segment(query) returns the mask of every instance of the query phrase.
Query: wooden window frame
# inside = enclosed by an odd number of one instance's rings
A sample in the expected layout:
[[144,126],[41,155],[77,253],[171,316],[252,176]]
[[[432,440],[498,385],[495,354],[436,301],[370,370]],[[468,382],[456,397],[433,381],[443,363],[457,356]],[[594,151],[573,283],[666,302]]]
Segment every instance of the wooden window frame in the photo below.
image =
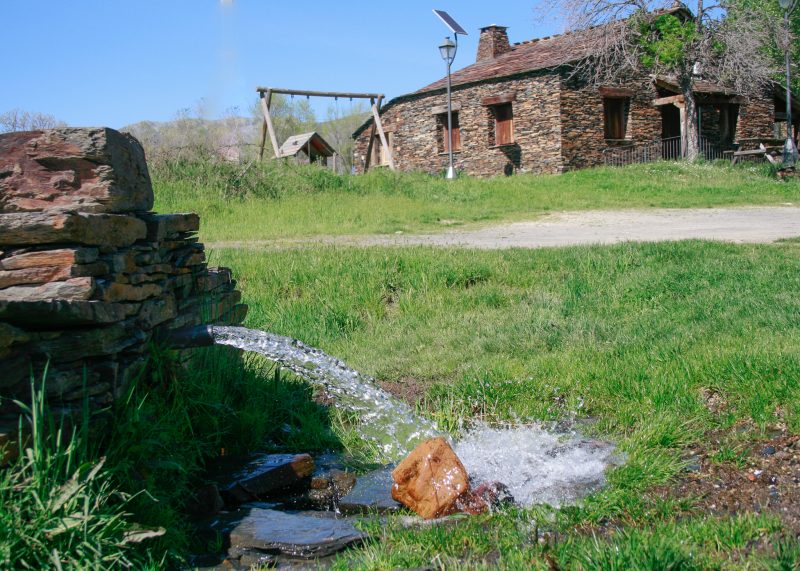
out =
[[[448,144],[448,128],[447,113],[437,114],[438,132],[437,139],[442,143],[438,145],[439,154],[445,154],[449,153]],[[452,110],[453,130],[453,152],[456,153],[462,151],[462,143],[460,129],[460,114],[458,111]]]
[[[514,125],[514,120],[513,103],[510,101],[489,106],[490,112],[493,119],[493,140],[490,140],[490,146],[496,146],[496,147],[513,145],[516,143]],[[502,119],[501,115],[508,115]]]
[[630,97],[603,97],[603,120],[604,136],[605,140],[625,140],[627,135],[628,125],[628,117],[630,110]]

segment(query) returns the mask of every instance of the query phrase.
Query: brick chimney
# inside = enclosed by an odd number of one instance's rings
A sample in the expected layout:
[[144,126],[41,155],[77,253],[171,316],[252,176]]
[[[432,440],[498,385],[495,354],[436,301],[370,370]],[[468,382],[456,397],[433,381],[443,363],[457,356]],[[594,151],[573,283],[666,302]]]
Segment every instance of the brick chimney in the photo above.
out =
[[481,62],[493,59],[511,50],[506,27],[495,25],[491,25],[481,29],[477,57],[476,61]]

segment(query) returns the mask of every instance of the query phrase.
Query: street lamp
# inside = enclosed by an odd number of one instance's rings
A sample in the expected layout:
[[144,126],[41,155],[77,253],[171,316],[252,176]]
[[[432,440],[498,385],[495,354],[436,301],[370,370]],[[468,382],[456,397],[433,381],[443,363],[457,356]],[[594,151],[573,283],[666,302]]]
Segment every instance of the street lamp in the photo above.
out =
[[[452,116],[451,72],[451,67],[457,52],[457,43],[454,42],[447,36],[439,48],[442,59],[446,62],[447,70],[447,114],[449,165],[446,178],[452,180],[456,178],[456,173],[454,168],[453,151]],[[456,39],[457,41],[457,34],[455,34]]]
[[784,20],[786,37],[785,42],[786,87],[786,109],[787,131],[787,138],[784,145],[783,154],[783,167],[793,167],[798,162],[798,151],[793,138],[792,108],[791,95],[790,66],[790,34],[789,15],[797,5],[798,0],[778,0],[780,6],[784,11]]

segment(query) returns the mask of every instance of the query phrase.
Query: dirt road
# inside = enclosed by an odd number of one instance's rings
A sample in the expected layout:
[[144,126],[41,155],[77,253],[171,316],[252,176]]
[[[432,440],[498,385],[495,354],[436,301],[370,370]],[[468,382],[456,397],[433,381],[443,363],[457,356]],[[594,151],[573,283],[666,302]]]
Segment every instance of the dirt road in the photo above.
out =
[[739,207],[725,208],[624,210],[568,212],[552,213],[536,221],[499,224],[472,230],[461,230],[430,234],[408,234],[324,237],[284,241],[232,242],[213,244],[209,247],[282,247],[316,243],[358,246],[405,246],[416,245],[488,249],[553,247],[588,244],[610,244],[628,241],[669,241],[691,239],[726,241],[736,243],[768,243],[780,239],[800,236],[800,207],[792,206],[775,207]]

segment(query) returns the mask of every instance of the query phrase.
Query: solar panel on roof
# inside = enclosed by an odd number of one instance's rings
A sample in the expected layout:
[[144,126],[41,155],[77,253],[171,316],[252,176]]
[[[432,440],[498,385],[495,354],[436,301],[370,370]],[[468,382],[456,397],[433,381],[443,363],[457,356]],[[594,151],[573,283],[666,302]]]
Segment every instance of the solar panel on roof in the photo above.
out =
[[468,35],[464,28],[457,23],[448,13],[442,10],[436,10],[432,10],[454,34]]

